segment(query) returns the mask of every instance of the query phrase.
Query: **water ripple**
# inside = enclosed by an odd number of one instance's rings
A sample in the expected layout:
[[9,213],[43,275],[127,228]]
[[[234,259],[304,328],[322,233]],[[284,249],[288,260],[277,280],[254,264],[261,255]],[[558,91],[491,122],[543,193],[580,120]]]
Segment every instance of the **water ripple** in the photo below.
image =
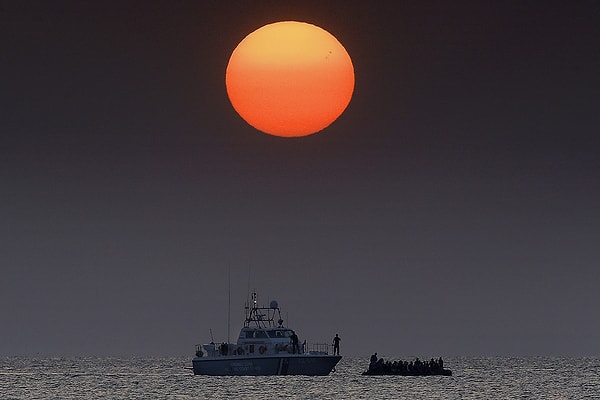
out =
[[5,357],[0,359],[0,397],[4,399],[80,399],[84,398],[105,399],[169,399],[178,400],[201,399],[254,399],[258,398],[303,399],[442,399],[446,400],[497,399],[535,399],[546,400],[598,398],[600,391],[600,358],[446,358],[446,365],[453,370],[453,376],[406,377],[400,376],[361,376],[369,360],[358,358],[343,358],[337,368],[337,372],[325,377],[288,376],[254,377],[218,377],[194,376],[188,368],[191,360],[181,358],[43,358]]

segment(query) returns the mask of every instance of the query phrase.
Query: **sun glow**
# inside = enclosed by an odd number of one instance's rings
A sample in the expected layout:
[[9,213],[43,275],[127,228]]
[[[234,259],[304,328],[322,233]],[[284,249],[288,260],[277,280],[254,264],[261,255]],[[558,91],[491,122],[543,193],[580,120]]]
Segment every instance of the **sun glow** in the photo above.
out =
[[231,55],[226,73],[226,81],[227,93],[234,108],[244,120],[259,130],[272,135],[288,137],[309,135],[327,127],[341,115],[350,102],[354,88],[354,69],[349,55],[337,39],[322,28],[303,22],[287,21],[266,25],[247,36],[236,48]]

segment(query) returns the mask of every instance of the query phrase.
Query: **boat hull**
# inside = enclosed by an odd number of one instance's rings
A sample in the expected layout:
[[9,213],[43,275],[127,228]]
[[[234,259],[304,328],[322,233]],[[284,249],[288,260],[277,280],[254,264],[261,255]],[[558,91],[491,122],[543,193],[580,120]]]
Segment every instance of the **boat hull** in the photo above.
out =
[[448,369],[444,369],[442,370],[433,372],[421,373],[417,372],[399,371],[368,370],[363,373],[363,375],[388,375],[411,376],[452,376],[452,371]]
[[276,375],[317,375],[321,376],[328,375],[334,368],[342,356],[301,354],[299,355],[273,356],[259,356],[255,357],[239,356],[209,357],[197,357],[192,360],[194,375],[200,375],[225,376],[253,376]]

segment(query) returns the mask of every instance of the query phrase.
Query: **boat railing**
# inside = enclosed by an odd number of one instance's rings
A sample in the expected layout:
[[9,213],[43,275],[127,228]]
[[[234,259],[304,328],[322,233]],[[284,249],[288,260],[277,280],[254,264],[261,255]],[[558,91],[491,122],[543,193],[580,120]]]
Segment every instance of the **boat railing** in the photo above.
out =
[[323,355],[329,354],[329,350],[332,345],[327,343],[306,343],[304,347],[304,351],[305,353],[314,354],[325,354]]
[[[261,353],[261,347],[266,350],[266,347],[252,344],[245,346],[238,346],[233,343],[223,343],[219,345],[212,343],[208,344],[196,345],[196,357],[203,357],[207,356],[212,357],[216,357],[237,355],[252,354],[259,352],[262,356],[264,349]],[[300,354],[325,355],[331,354],[330,353],[332,345],[327,343],[312,343],[306,342],[300,346]],[[293,353],[293,349],[291,345],[287,345],[275,348],[276,353],[286,352],[289,353]]]

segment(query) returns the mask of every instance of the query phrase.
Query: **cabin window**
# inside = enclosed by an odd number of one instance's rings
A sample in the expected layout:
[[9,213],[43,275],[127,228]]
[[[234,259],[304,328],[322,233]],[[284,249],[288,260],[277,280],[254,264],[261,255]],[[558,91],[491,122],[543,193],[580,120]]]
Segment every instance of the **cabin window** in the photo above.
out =
[[246,335],[244,336],[248,339],[259,338],[267,338],[267,334],[264,331],[260,330],[253,330],[249,331],[246,331]]
[[286,331],[278,329],[279,330],[271,330],[267,331],[269,337],[274,338],[281,338],[288,337],[291,335],[291,331],[289,334],[285,335],[285,333]]

